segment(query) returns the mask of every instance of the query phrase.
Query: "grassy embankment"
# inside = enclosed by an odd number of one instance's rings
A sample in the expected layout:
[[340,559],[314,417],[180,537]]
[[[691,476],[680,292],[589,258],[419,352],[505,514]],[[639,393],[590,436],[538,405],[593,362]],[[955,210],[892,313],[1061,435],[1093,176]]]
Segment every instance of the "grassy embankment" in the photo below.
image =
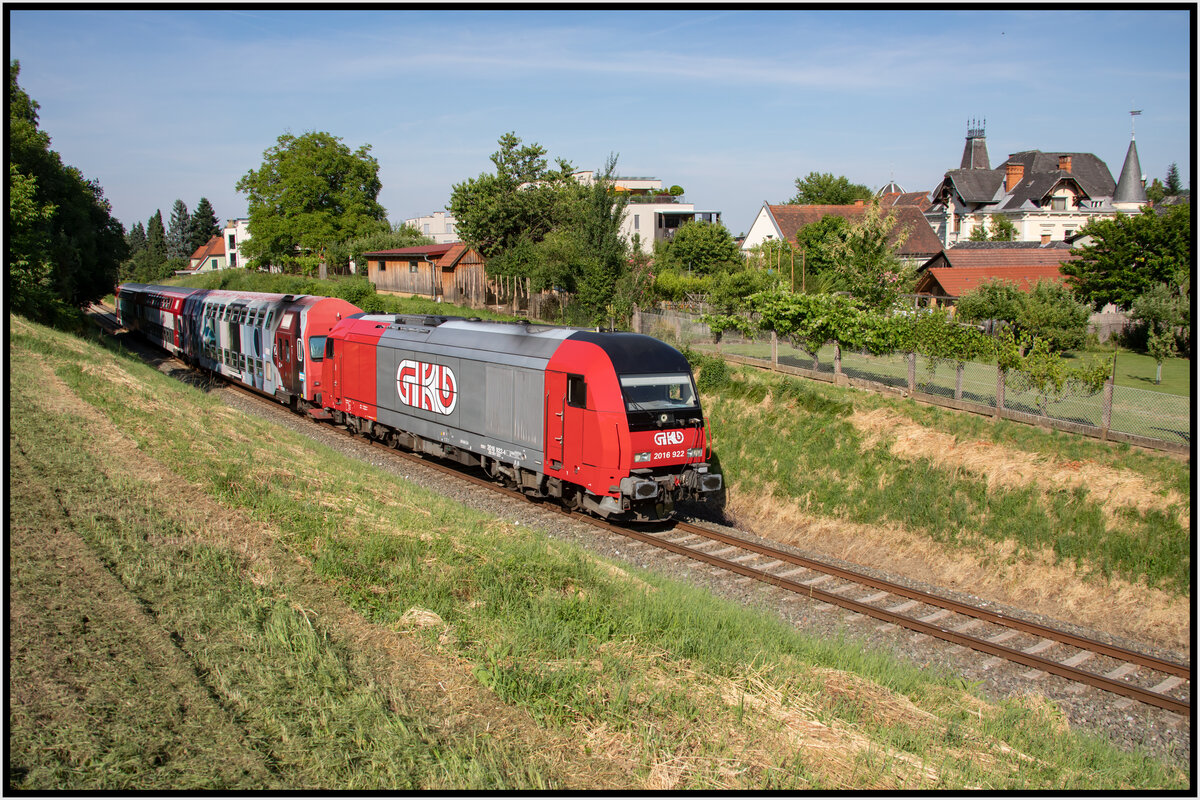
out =
[[453,788],[934,788],[1056,789],[1183,788],[1186,772],[1069,730],[1052,707],[1035,697],[995,704],[979,700],[959,686],[842,642],[812,641],[770,616],[738,608],[655,576],[632,574],[517,525],[478,514],[258,419],[246,417],[126,356],[13,317],[11,329],[9,744],[10,789]]
[[1187,650],[1190,635],[1190,466],[1186,461],[1080,437],[776,375],[749,368],[732,370],[724,382],[720,365],[701,384],[722,469],[729,478],[731,512],[785,538],[857,561],[972,591],[1115,632]]

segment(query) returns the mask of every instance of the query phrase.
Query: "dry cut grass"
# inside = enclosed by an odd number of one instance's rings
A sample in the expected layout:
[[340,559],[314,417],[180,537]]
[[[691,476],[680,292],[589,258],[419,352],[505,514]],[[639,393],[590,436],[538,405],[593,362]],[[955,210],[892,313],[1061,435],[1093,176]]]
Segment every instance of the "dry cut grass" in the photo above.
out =
[[[1102,631],[1190,654],[1191,614],[1189,599],[1115,577],[1105,582],[1084,577],[1074,563],[1057,560],[1052,550],[1018,554],[1015,542],[981,542],[977,551],[947,546],[897,524],[861,524],[812,515],[804,509],[803,498],[789,502],[773,496],[771,484],[749,493],[736,481],[729,486],[729,511],[740,521],[764,536],[862,565],[975,594],[989,600],[1072,621]],[[905,459],[923,458],[949,470],[961,470],[984,478],[990,487],[1039,486],[1048,491],[1082,486],[1102,504],[1111,519],[1121,507],[1178,514],[1181,524],[1190,524],[1190,514],[1178,493],[1149,485],[1144,476],[1092,463],[1052,463],[1041,456],[983,442],[959,442],[955,437],[926,428],[888,410],[855,413],[850,420],[864,435],[864,449],[886,440],[893,455]]]

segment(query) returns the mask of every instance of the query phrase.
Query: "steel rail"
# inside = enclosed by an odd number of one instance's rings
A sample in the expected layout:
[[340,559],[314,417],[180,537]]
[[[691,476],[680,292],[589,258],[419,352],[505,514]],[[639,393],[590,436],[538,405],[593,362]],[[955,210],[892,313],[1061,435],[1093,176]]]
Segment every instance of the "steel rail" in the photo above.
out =
[[956,613],[995,623],[1075,647],[1190,680],[1190,666],[1062,631],[1033,622],[919,590],[798,555],[764,544],[747,540],[735,535],[676,520],[675,525],[678,529],[811,569],[952,611]]
[[1049,673],[1124,696],[1186,716],[1190,715],[1190,703],[1049,659],[898,614],[785,578],[666,540],[644,532],[597,521],[598,525],[620,534],[732,572],[780,587],[798,594],[841,607],[975,650],[987,653]]

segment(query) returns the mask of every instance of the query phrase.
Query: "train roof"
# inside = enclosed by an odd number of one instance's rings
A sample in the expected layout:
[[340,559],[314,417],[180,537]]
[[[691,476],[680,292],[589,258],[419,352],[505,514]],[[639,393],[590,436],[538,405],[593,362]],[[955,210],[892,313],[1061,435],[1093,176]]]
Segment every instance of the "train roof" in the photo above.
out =
[[618,374],[674,373],[691,371],[686,358],[674,347],[647,335],[515,322],[492,322],[465,318],[424,315],[361,314],[351,317],[373,327],[386,326],[380,341],[394,341],[394,346],[403,347],[403,342],[420,341],[433,348],[461,348],[504,355],[504,361],[514,356],[520,359],[548,360],[565,340],[588,342],[600,347],[608,356]]

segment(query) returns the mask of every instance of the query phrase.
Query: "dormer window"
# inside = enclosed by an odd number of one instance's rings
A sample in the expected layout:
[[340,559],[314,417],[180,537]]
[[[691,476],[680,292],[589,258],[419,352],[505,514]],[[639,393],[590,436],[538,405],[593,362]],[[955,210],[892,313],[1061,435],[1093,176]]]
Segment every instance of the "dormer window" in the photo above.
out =
[[1066,197],[1055,197],[1051,199],[1051,209],[1055,211],[1066,211]]

